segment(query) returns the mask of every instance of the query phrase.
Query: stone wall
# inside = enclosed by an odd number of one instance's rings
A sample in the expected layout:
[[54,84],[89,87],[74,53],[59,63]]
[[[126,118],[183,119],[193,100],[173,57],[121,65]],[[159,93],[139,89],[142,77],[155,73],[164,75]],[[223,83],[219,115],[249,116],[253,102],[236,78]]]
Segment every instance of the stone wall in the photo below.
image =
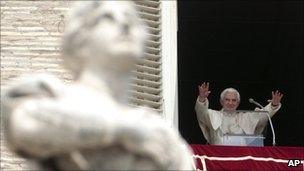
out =
[[[71,78],[70,74],[62,67],[60,55],[60,45],[61,35],[64,29],[64,19],[69,8],[71,1],[21,1],[1,0],[1,89],[3,89],[9,85],[14,79],[23,74],[32,74],[40,72],[46,72],[56,76],[64,81],[69,81]],[[32,165],[24,159],[17,156],[9,151],[3,136],[4,131],[1,125],[1,166],[0,170],[28,170],[32,168]]]

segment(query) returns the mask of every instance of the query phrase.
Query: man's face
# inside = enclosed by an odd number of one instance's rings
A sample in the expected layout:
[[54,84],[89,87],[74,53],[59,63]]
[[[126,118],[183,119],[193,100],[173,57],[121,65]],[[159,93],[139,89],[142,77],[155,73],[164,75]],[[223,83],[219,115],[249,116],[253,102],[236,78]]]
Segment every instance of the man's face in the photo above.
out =
[[225,95],[223,100],[221,100],[221,104],[223,108],[224,111],[231,112],[236,110],[239,105],[239,102],[237,98],[237,94],[233,92],[227,92]]

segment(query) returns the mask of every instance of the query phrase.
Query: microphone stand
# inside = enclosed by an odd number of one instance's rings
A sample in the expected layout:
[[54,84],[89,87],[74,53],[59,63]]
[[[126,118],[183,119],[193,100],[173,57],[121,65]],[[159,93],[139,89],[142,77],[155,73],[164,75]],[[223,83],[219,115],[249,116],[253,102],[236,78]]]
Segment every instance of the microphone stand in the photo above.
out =
[[275,134],[273,126],[272,121],[269,115],[269,112],[265,110],[265,108],[259,103],[254,100],[255,99],[250,98],[249,101],[249,102],[254,104],[262,109],[261,111],[267,115],[271,128],[273,137],[273,145],[274,147],[276,143],[275,142]]
[[[275,133],[271,118],[270,117],[268,111],[267,111],[263,108],[262,110],[258,111],[253,111],[251,112],[261,113],[266,115],[270,124],[271,129],[272,133],[272,139],[273,137],[272,141],[272,145],[275,146],[276,144],[275,137]],[[242,110],[238,110],[238,112],[247,112],[249,111]]]
[[264,111],[263,114],[264,112],[267,116],[271,127],[273,138],[273,140],[272,145],[275,146],[276,145],[275,138],[275,134],[273,126],[272,121],[269,115],[268,111],[262,110]]

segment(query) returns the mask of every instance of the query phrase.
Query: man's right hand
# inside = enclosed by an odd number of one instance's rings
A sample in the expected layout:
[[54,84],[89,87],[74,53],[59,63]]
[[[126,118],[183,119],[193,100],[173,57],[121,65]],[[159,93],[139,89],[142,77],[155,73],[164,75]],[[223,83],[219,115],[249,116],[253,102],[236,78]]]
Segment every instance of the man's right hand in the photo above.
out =
[[210,94],[209,87],[209,82],[205,83],[204,81],[202,84],[203,85],[198,86],[199,90],[199,101],[201,102],[205,102],[205,101],[209,95]]

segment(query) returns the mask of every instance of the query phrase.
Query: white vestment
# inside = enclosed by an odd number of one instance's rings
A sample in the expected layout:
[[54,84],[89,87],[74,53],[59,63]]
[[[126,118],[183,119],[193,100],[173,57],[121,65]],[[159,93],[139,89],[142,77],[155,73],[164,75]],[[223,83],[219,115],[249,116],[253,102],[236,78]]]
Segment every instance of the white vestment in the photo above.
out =
[[[208,109],[209,104],[208,100],[202,103],[197,99],[195,107],[196,112],[199,124],[205,138],[210,144],[217,145],[224,145],[222,141],[222,137],[226,134],[248,134],[246,135],[255,134],[261,134],[267,124],[268,120],[267,116],[263,114],[250,113],[250,112],[236,114],[236,113],[229,114],[223,111],[224,110],[219,111]],[[270,117],[271,117],[280,109],[281,105],[280,103],[278,107],[272,107],[270,103],[263,108],[268,112]]]

